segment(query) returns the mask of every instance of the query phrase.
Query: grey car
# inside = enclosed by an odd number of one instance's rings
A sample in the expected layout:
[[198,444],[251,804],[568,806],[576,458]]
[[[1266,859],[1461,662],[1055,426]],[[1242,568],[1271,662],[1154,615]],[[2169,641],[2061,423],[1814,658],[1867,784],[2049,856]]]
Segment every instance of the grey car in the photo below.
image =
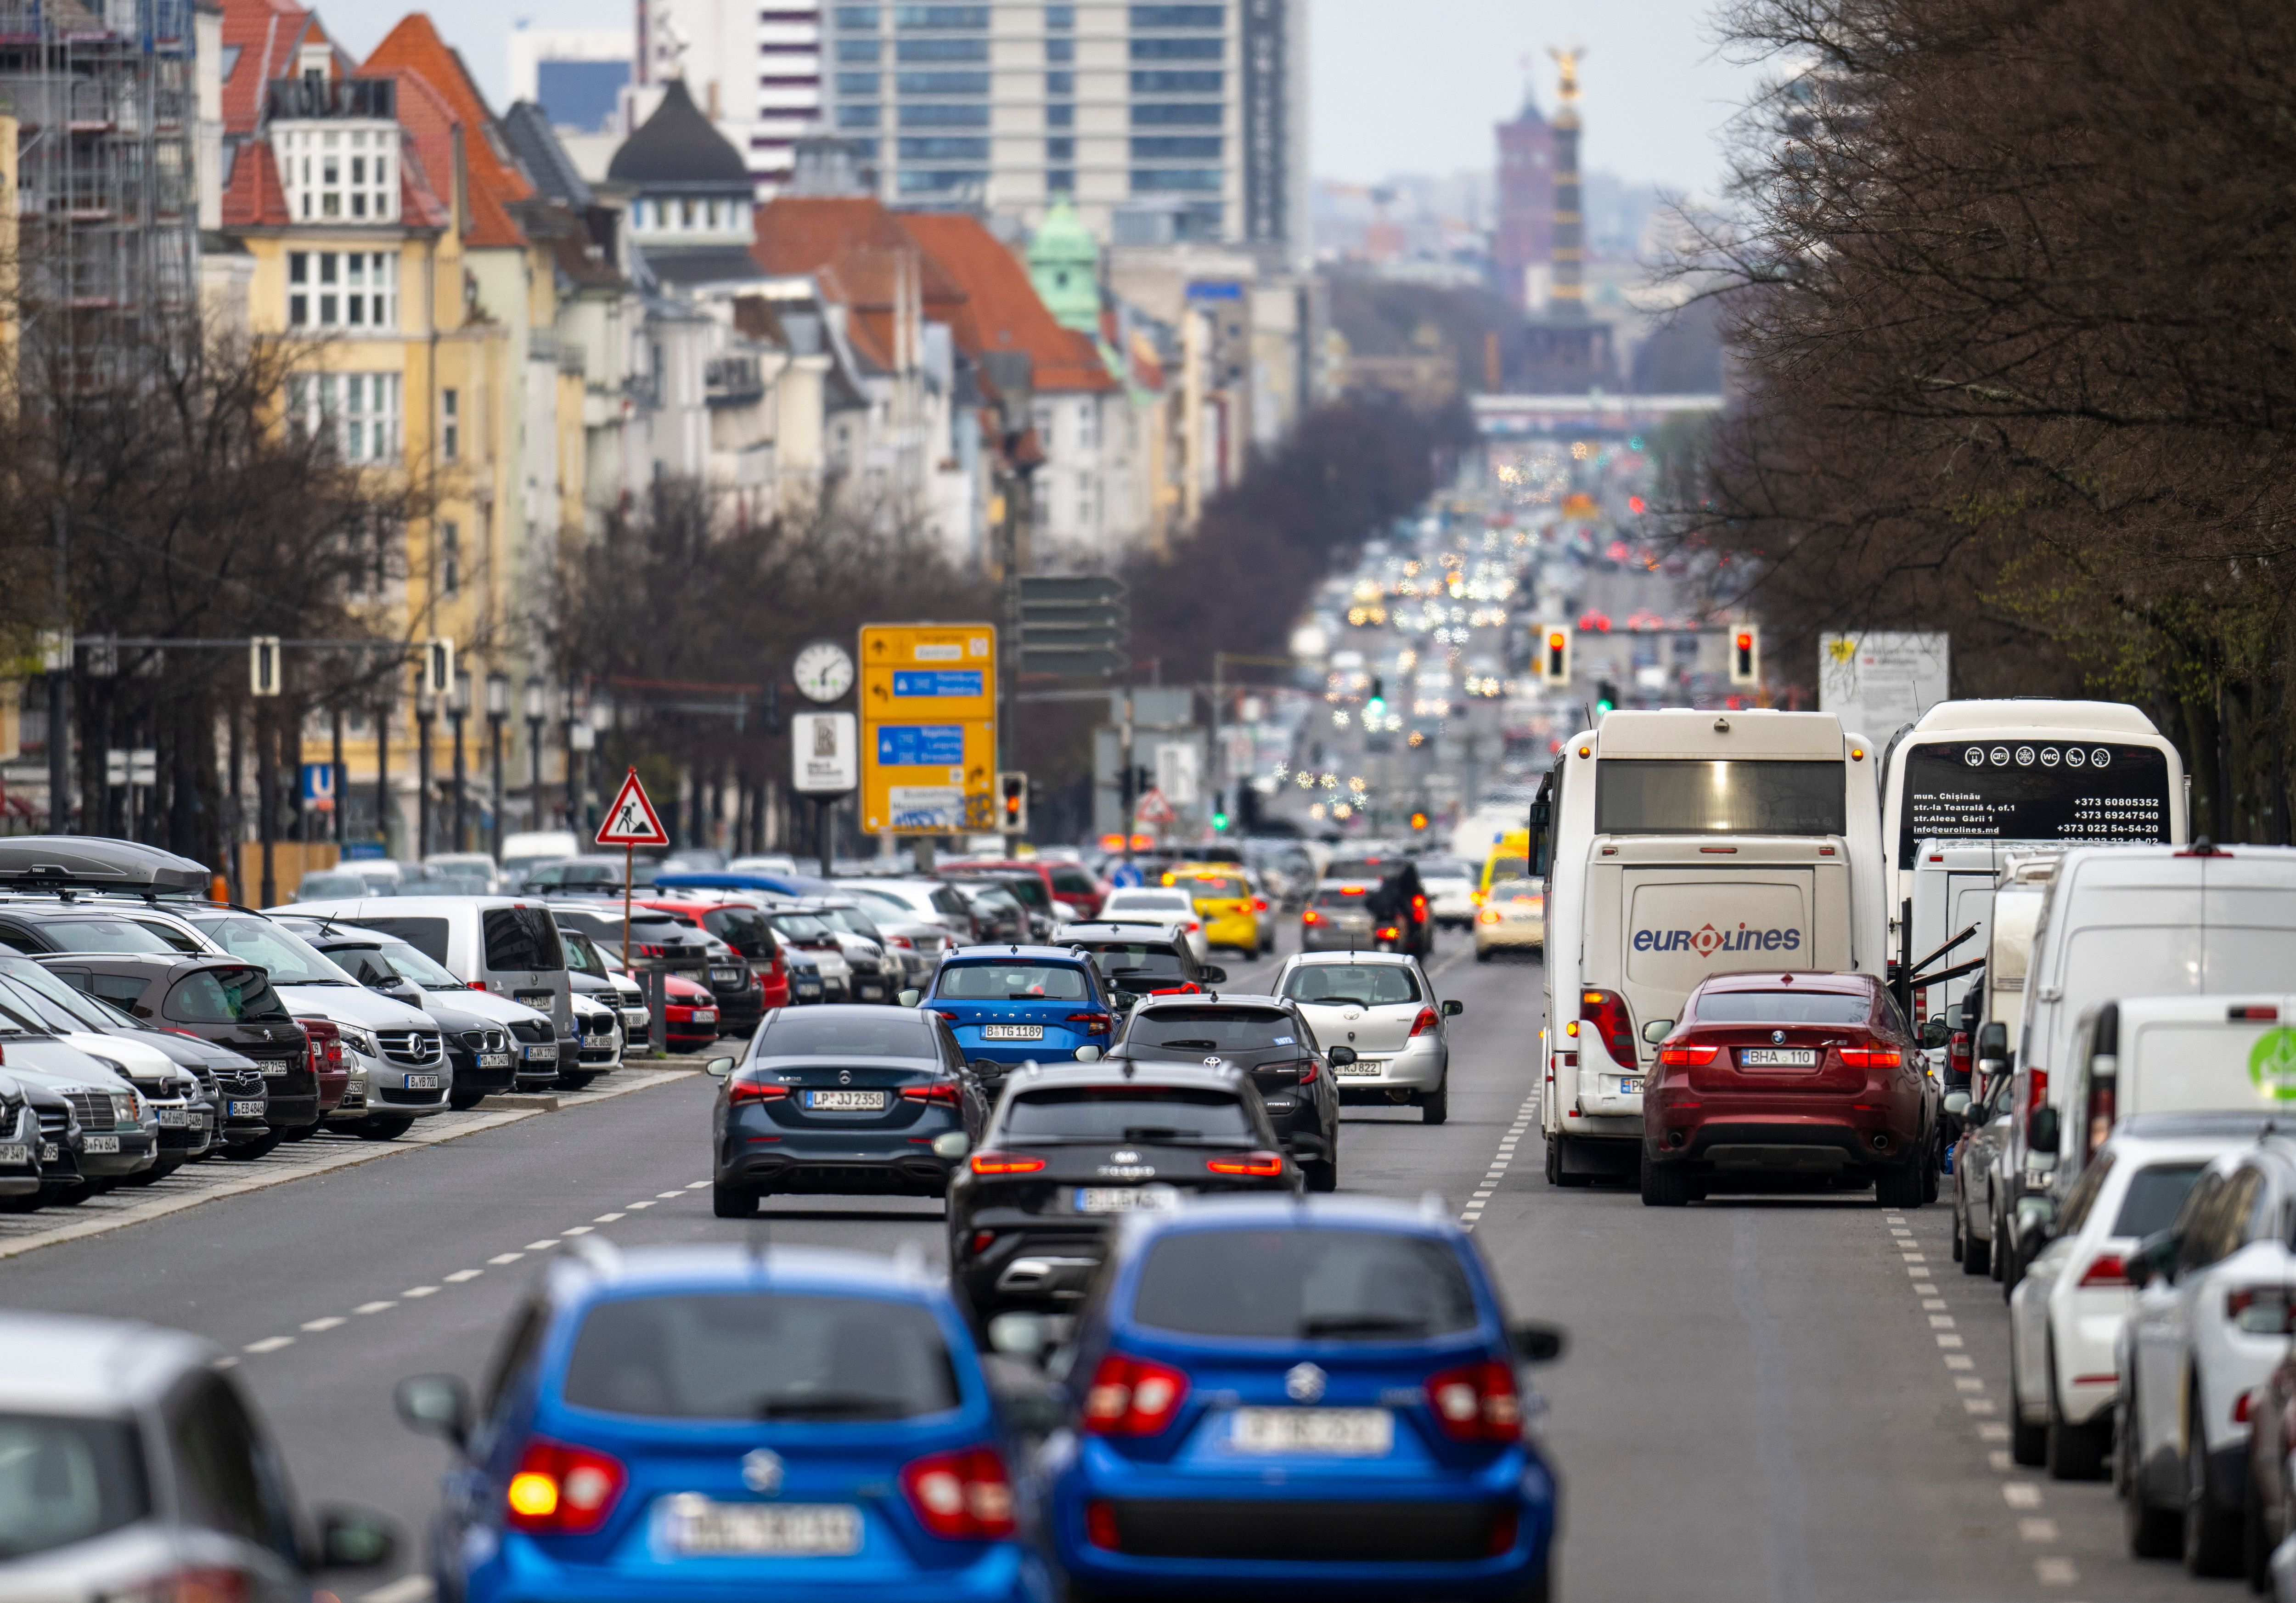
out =
[[1952,1252],[1965,1274],[2001,1276],[1993,1249],[1998,1203],[1995,1195],[1999,1187],[1998,1162],[2005,1147],[2012,1118],[2013,1078],[2004,1073],[1987,1088],[1982,1101],[1972,1101],[1964,1109],[1956,1110],[1954,1099],[1968,1094],[1956,1091],[1947,1097],[1947,1113],[1962,1112],[1964,1132],[1953,1151]]
[[1301,951],[1371,951],[1377,949],[1375,924],[1370,907],[1370,898],[1379,889],[1376,884],[1332,879],[1320,884],[1301,915]]

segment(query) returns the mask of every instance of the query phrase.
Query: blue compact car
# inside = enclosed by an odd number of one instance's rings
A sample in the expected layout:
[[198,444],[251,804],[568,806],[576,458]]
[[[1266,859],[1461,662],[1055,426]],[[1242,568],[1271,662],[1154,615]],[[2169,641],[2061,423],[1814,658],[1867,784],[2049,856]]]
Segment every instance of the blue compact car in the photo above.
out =
[[1078,1048],[1091,1046],[1105,1052],[1112,1035],[1115,1011],[1093,961],[1074,949],[1011,945],[964,947],[944,958],[922,1006],[936,1011],[949,1023],[967,1059],[1011,1065],[1073,1059]]
[[1556,1480],[1538,1445],[1526,1435],[1518,1363],[1559,1354],[1562,1337],[1546,1327],[1508,1327],[1496,1292],[1465,1234],[1451,1221],[1374,1202],[1236,1198],[1128,1218],[1078,1324],[1067,1380],[1077,1426],[1049,1439],[1043,1461],[1047,1534],[1076,1598],[1290,1593],[1320,1598],[1545,1599],[1548,1595],[1556,1515]]
[[446,1436],[458,1450],[430,1549],[432,1575],[441,1603],[739,1603],[769,1596],[779,1603],[1049,1603],[1046,1566],[1016,1534],[1015,1454],[966,1327],[943,1283],[872,1255],[802,1248],[676,1247],[619,1253],[602,1245],[552,1262],[537,1295],[517,1314],[491,1365],[488,1393],[473,1404],[459,1378],[425,1376],[400,1384],[398,1407],[411,1426]]

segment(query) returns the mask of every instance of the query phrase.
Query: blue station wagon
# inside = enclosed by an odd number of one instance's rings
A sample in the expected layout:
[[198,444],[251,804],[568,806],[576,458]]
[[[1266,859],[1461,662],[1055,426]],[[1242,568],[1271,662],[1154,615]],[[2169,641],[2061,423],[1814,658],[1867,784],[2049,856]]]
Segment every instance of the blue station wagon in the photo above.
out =
[[1095,965],[1074,949],[1011,945],[964,947],[943,959],[922,1005],[948,1021],[967,1059],[1006,1065],[1073,1059],[1078,1048],[1089,1046],[1104,1052],[1112,1038],[1114,1012]]

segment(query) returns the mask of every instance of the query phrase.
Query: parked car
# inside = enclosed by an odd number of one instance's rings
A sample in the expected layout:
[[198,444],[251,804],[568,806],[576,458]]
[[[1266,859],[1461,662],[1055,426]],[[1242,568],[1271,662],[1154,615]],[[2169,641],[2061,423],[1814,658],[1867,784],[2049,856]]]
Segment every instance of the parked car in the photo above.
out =
[[1128,1213],[1177,1208],[1184,1193],[1265,1190],[1296,1196],[1306,1183],[1250,1076],[1237,1066],[1190,1062],[1070,1063],[1023,1068],[1011,1074],[981,1139],[948,1185],[947,1215],[951,1270],[979,1319],[1014,1309],[1071,1313],[1081,1304],[1105,1256],[1111,1227]]
[[[720,1035],[748,1036],[768,1005],[761,973],[772,973],[778,948],[771,924],[756,908],[728,905],[714,900],[697,900],[674,895],[650,897],[641,905],[672,917],[717,946],[704,966],[692,977],[707,985],[717,1000]],[[726,932],[742,936],[738,944]]]
[[[760,1012],[789,1004],[787,969],[778,941],[754,894],[739,892],[683,892],[658,893],[644,905],[669,912],[726,943],[748,966],[757,982]],[[713,978],[711,989],[720,996],[721,1006],[728,1000],[725,986]],[[727,1033],[746,1033],[748,1025]]]
[[0,1015],[0,1054],[6,1059],[5,1073],[20,1086],[38,1087],[59,1095],[70,1104],[73,1114],[68,1139],[75,1164],[58,1163],[54,1190],[45,1190],[39,1200],[77,1203],[94,1192],[109,1190],[150,1169],[159,1155],[159,1125],[153,1110],[111,1061],[96,1057],[46,1032],[26,1029],[13,1018]]
[[490,854],[472,852],[433,853],[422,859],[426,874],[425,894],[450,894],[467,886],[470,893],[492,895],[500,893],[505,889],[498,866]]
[[1225,992],[1217,995],[1152,999],[1135,1007],[1108,1055],[1111,1059],[1136,1064],[1194,1063],[1231,1065],[1249,1074],[1289,1156],[1303,1171],[1309,1190],[1334,1191],[1339,1184],[1337,1073],[1357,1062],[1353,1048],[1322,1043],[1299,1005],[1282,997]]
[[652,859],[635,857],[627,863],[621,855],[581,855],[529,865],[518,883],[515,894],[554,898],[574,895],[619,895],[627,884],[639,892],[652,887],[658,865]]
[[[809,898],[789,905],[791,910],[809,914],[830,928],[849,966],[854,1001],[892,1002],[911,977],[909,966],[866,908],[851,898]],[[953,949],[955,943],[935,941],[935,949]]]
[[1039,856],[1013,859],[962,859],[939,864],[935,871],[947,877],[979,873],[1026,876],[1042,887],[1042,899],[1028,894],[1021,899],[1034,911],[1048,913],[1054,900],[1064,905],[1074,918],[1091,919],[1098,916],[1107,888],[1078,864]]
[[1948,1091],[1942,1101],[1946,1112],[1962,1115],[1963,1128],[1952,1151],[1952,1253],[1965,1274],[2001,1276],[1993,1249],[1997,1233],[2005,1242],[2009,1226],[2002,1221],[2006,1180],[2001,1168],[2011,1119],[2015,1115],[2013,1077],[1998,1073],[1988,1081],[1980,1080],[1980,1098],[1973,1101],[1967,1091]]
[[620,1067],[625,1046],[619,1008],[587,992],[578,991],[572,999],[577,1025],[574,1061],[570,1065],[562,1061],[556,1083],[566,1089],[583,1089],[598,1075]]
[[[573,1040],[570,982],[555,924],[547,907],[527,897],[421,897],[294,905],[279,912],[330,917],[390,934],[415,947],[463,982],[528,1005],[550,1018],[555,1040]],[[530,1049],[551,1043],[525,1042],[530,1062],[556,1055]]]
[[1554,1470],[1533,1432],[1518,1365],[1558,1355],[1562,1337],[1549,1327],[1511,1325],[1499,1293],[1465,1233],[1446,1215],[1378,1202],[1236,1198],[1173,1212],[1134,1213],[1118,1232],[1063,1360],[1073,1433],[1046,1454],[1044,1527],[1075,1594],[1540,1598],[1551,1594],[1559,1500]]
[[989,933],[980,924],[969,902],[949,885],[928,879],[873,878],[840,883],[838,891],[865,903],[879,903],[890,909],[901,909],[917,920],[939,924],[961,944],[977,944]]
[[651,1040],[651,1012],[641,986],[627,970],[612,964],[591,937],[561,921],[560,933],[570,982],[577,994],[614,1009],[626,1050],[644,1050]]
[[503,836],[499,860],[500,871],[504,883],[512,886],[522,883],[526,871],[537,863],[573,857],[582,853],[582,843],[572,830],[512,832]]
[[776,1012],[757,1031],[742,1059],[714,1059],[709,1068],[725,1081],[713,1112],[713,1203],[718,1218],[750,1218],[762,1196],[778,1193],[873,1193],[941,1196],[961,1153],[940,1150],[939,1138],[951,1132],[976,1137],[986,1123],[989,1097],[966,1061],[946,1020],[931,1011],[852,1005]]
[[1545,941],[1544,887],[1540,881],[1510,878],[1493,881],[1480,906],[1472,911],[1476,961],[1487,962],[1502,951],[1529,950],[1534,953],[1543,952]]
[[79,1151],[83,1134],[74,1103],[38,1078],[21,1079],[9,1078],[28,1106],[31,1118],[19,1122],[18,1129],[30,1140],[37,1140],[37,1180],[36,1188],[29,1193],[14,1188],[0,1195],[0,1211],[20,1213],[36,1212],[52,1204],[74,1205],[94,1194],[94,1182],[84,1178],[79,1168]]
[[1027,907],[997,878],[991,876],[970,876],[950,880],[951,888],[970,906],[973,925],[985,941],[1030,942],[1039,938],[1037,921],[1032,918]]
[[454,1073],[449,1105],[458,1110],[473,1107],[489,1093],[545,1087],[556,1081],[558,1065],[554,1057],[530,1068],[514,1053],[513,1024],[548,1029],[547,1018],[522,1002],[468,987],[421,950],[400,940],[361,926],[317,921],[285,920],[328,958],[364,984],[424,1012],[438,1026]]
[[665,975],[664,1039],[668,1051],[690,1055],[712,1049],[718,1039],[718,1012],[716,999],[706,986],[678,973]]
[[[762,910],[773,931],[778,946],[786,953],[802,953],[811,963],[823,985],[823,1000],[832,1003],[858,1001],[856,974],[840,930],[817,916],[791,906],[776,905]],[[890,1000],[881,971],[868,976],[872,1001]]]
[[[136,1038],[144,1032],[87,1028],[77,1013],[94,1007],[93,998],[78,997],[80,1008],[62,1008],[0,971],[0,1013],[17,1027],[62,1041],[104,1065],[134,1087],[152,1110],[159,1138],[152,1162],[131,1177],[131,1184],[144,1185],[167,1177],[192,1159],[205,1155],[216,1139],[214,1103],[196,1074],[178,1065],[172,1056]],[[39,973],[38,965],[18,956],[0,961]],[[70,992],[49,974],[48,982]]]
[[1464,1012],[1463,1002],[1437,999],[1431,980],[1416,960],[1399,953],[1302,953],[1287,959],[1274,990],[1297,1005],[1317,1040],[1328,1046],[1343,1045],[1352,1049],[1355,1060],[1334,1072],[1341,1104],[1416,1106],[1427,1124],[1441,1124],[1447,1118],[1448,1019]]

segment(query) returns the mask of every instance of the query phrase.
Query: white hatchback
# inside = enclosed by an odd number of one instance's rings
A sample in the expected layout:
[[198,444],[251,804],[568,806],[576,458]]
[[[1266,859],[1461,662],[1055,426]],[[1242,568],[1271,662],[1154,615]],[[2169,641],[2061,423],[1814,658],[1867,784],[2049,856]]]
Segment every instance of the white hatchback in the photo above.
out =
[[1322,1047],[1347,1046],[1357,1053],[1357,1061],[1335,1070],[1335,1084],[1343,1105],[1416,1106],[1426,1123],[1441,1124],[1447,1116],[1447,1020],[1464,1011],[1462,1002],[1439,1000],[1417,959],[1403,953],[1317,951],[1294,954],[1281,969],[1274,992],[1297,1004]]
[[1115,889],[1104,900],[1097,922],[1107,924],[1141,924],[1176,928],[1184,934],[1199,965],[1209,962],[1210,947],[1201,917],[1197,913],[1191,894],[1185,890],[1152,887]]

